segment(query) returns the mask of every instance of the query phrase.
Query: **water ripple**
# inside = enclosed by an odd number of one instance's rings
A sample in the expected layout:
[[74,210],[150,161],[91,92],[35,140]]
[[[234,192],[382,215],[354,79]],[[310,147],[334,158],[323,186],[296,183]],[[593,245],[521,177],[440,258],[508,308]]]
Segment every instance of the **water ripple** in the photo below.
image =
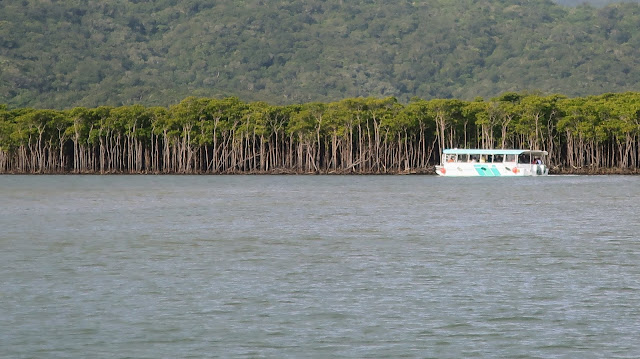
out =
[[0,275],[4,279],[0,291],[0,356],[15,358],[47,357],[164,358],[184,357],[493,358],[640,358],[640,346],[635,338],[640,327],[640,243],[639,239],[640,177],[568,176],[516,180],[456,179],[417,176],[0,176]]

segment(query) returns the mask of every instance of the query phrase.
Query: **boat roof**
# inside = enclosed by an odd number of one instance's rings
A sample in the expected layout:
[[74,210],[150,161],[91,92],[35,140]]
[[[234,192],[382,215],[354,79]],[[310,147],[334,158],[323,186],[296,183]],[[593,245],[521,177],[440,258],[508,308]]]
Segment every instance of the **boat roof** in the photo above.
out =
[[444,149],[443,152],[445,154],[487,154],[491,155],[498,154],[510,154],[517,155],[521,154],[544,155],[548,155],[547,151],[538,150],[518,149],[459,149],[456,148],[452,149]]

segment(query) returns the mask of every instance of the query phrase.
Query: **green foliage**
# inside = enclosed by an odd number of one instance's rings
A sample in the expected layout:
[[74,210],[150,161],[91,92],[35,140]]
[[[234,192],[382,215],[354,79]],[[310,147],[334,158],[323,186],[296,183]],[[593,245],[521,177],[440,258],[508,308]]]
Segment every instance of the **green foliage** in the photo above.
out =
[[583,0],[554,0],[559,4],[567,6],[578,6],[582,5],[587,4],[598,7],[604,7],[604,6],[616,3],[628,2],[632,3],[633,2],[640,2],[637,0],[587,0],[589,1]]
[[[561,93],[574,97],[636,90],[640,75],[636,70],[640,56],[640,8],[636,2],[603,5],[609,1],[591,1],[595,6],[565,7],[546,0],[416,1],[315,0],[280,2],[220,0],[97,1],[0,1],[0,101],[12,107],[62,108],[131,105],[168,106],[190,96],[213,98],[236,96],[244,100],[284,104],[337,101],[344,98],[393,97],[405,104],[412,98],[492,98],[502,93],[538,90],[548,93]],[[561,5],[577,5],[576,1],[564,0]]]
[[434,148],[448,147],[483,148],[531,148],[549,150],[551,163],[563,166],[597,168],[601,167],[640,168],[640,94],[634,92],[605,94],[579,98],[523,92],[507,92],[488,101],[479,98],[469,101],[454,99],[414,99],[407,105],[400,104],[395,97],[377,98],[347,98],[333,103],[311,102],[301,105],[274,105],[264,102],[244,103],[234,96],[221,99],[189,97],[168,108],[133,105],[94,108],[78,107],[65,111],[27,108],[9,110],[7,106],[0,107],[0,172],[39,173],[85,172],[90,173],[150,172],[163,173],[228,173],[279,170],[311,172],[336,171],[367,173],[385,173],[425,167],[438,161]]

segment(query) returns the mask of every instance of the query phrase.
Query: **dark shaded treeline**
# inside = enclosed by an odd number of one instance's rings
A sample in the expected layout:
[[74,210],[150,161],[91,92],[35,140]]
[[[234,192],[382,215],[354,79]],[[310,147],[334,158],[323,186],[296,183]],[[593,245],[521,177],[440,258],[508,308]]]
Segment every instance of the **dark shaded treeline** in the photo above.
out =
[[426,172],[439,161],[440,147],[474,148],[527,148],[548,150],[550,166],[557,171],[617,172],[637,172],[640,164],[639,138],[640,132],[640,93],[607,94],[582,98],[522,93],[506,93],[492,100],[463,101],[454,99],[415,100],[405,105],[398,103],[395,98],[351,98],[336,102],[277,106],[262,102],[245,103],[236,98],[215,99],[190,97],[169,108],[136,105],[119,107],[75,108],[68,110],[12,109],[0,104],[0,173],[177,173],[181,174],[212,173],[389,173]]

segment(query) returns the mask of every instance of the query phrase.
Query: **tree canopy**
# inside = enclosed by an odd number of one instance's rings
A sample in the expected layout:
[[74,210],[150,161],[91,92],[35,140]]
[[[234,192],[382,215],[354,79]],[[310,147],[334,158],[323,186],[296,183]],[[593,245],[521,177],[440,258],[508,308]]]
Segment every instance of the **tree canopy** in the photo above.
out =
[[414,98],[404,106],[395,97],[377,98],[348,98],[330,103],[316,102],[287,105],[274,105],[264,102],[244,102],[235,97],[220,98],[188,97],[170,107],[146,107],[138,104],[113,107],[79,107],[63,110],[0,107],[0,173],[370,173],[429,172],[431,167],[440,161],[440,148],[524,148],[547,150],[549,154],[548,161],[554,171],[574,171],[591,173],[611,170],[628,173],[640,171],[640,93],[632,92],[572,98],[557,94],[547,95],[537,93],[509,92],[489,100],[425,99]]
[[359,97],[393,97],[406,104],[413,96],[425,99],[446,98],[469,100],[479,96],[490,98],[506,92],[539,91],[576,97],[637,90],[640,79],[639,65],[640,53],[640,7],[637,2],[609,4],[594,0],[595,7],[569,0],[559,1],[567,7],[547,0],[420,0],[416,1],[350,0],[263,1],[259,0],[156,0],[54,1],[0,1],[0,102],[12,108],[55,108],[144,105],[166,107],[190,96],[217,98],[234,96],[245,101],[265,101],[278,105],[315,102],[330,102]]

